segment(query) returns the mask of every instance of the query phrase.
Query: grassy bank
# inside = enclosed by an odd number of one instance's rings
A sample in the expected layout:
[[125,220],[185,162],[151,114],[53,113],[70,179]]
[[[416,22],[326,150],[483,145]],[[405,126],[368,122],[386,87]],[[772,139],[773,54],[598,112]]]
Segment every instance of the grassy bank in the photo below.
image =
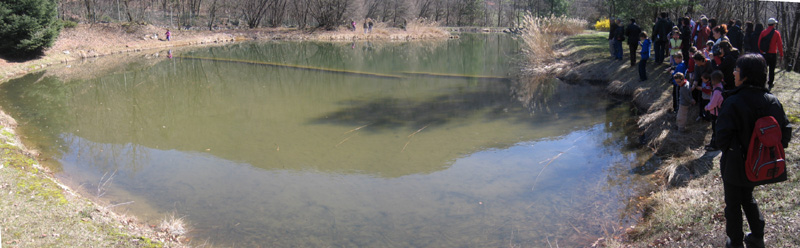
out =
[[[573,68],[558,75],[564,80],[572,83],[589,82],[607,82],[607,90],[611,94],[628,96],[641,111],[638,122],[644,145],[655,152],[662,162],[655,168],[643,168],[659,186],[659,189],[642,196],[639,204],[643,217],[636,226],[627,230],[625,236],[609,237],[603,244],[612,247],[721,247],[725,243],[723,208],[723,195],[718,160],[721,152],[706,152],[703,147],[711,137],[711,124],[690,118],[686,133],[678,133],[675,124],[675,116],[667,111],[671,108],[671,85],[668,81],[668,67],[666,63],[657,66],[650,62],[647,69],[650,80],[639,83],[638,73],[628,60],[620,61],[610,60],[606,33],[591,32],[571,37],[557,47],[564,51]],[[788,182],[758,187],[755,194],[767,222],[766,233],[767,245],[771,247],[800,247],[800,201],[800,177],[797,173],[800,169],[797,162],[800,157],[800,132],[795,128],[792,141],[787,151],[790,176]],[[800,95],[800,73],[779,72],[773,92],[781,100],[795,127],[798,122]],[[697,116],[693,109],[689,116]]]
[[174,225],[181,221],[169,220],[156,227],[147,226],[137,221],[133,217],[115,214],[112,208],[99,205],[77,195],[72,191],[59,184],[39,165],[30,151],[26,150],[14,133],[15,121],[0,111],[0,194],[3,198],[0,202],[0,246],[7,247],[181,247],[179,231]]

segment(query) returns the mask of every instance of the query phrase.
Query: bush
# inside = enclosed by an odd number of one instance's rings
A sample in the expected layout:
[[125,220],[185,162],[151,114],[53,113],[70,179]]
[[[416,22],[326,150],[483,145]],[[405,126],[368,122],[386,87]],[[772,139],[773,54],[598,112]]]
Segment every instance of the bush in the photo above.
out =
[[61,28],[61,23],[57,18],[57,5],[56,0],[10,0],[0,2],[0,50],[13,56],[25,56],[40,52],[46,48],[52,46],[58,35]]
[[604,18],[597,21],[594,26],[595,30],[602,31],[609,31],[610,29],[610,21],[608,18]]
[[62,20],[62,26],[65,28],[75,28],[78,24],[77,22],[68,20],[64,20],[63,22]]

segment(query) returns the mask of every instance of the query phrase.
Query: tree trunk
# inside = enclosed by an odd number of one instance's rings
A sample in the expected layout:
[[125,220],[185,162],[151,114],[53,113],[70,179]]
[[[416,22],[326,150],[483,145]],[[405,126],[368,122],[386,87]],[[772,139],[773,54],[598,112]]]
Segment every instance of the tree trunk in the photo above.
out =
[[209,19],[208,26],[209,30],[213,30],[213,24],[215,20],[216,16],[216,14],[217,0],[213,0],[212,4],[209,10]]

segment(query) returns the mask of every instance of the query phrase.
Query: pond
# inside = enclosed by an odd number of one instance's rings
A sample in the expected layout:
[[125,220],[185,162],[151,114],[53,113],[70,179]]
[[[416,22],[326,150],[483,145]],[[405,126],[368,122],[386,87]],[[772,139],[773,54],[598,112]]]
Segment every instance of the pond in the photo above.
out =
[[19,131],[28,145],[40,151],[58,178],[72,187],[108,203],[116,211],[132,214],[153,224],[170,215],[183,219],[191,228],[189,235],[196,244],[207,242],[216,246],[315,247],[491,247],[517,245],[538,247],[591,245],[598,237],[617,234],[634,219],[630,199],[645,182],[632,169],[641,165],[648,155],[633,148],[636,140],[626,134],[633,120],[629,103],[609,98],[600,87],[567,84],[545,79],[535,94],[523,94],[507,77],[519,57],[519,43],[506,35],[488,35],[463,35],[460,39],[436,42],[383,43],[255,42],[170,52],[109,68],[109,60],[28,75],[0,85],[0,106],[20,123]]

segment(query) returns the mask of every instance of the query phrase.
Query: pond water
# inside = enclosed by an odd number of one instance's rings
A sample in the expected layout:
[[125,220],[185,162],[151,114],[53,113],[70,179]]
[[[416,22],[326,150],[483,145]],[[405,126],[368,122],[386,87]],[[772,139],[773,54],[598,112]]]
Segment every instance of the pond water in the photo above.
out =
[[80,77],[66,77],[45,71],[0,84],[0,106],[20,123],[19,130],[29,145],[41,151],[58,178],[85,193],[107,201],[116,210],[156,224],[167,215],[179,216],[193,228],[189,234],[196,243],[245,247],[492,247],[515,245],[538,247],[589,245],[600,236],[618,234],[633,218],[629,201],[644,182],[631,169],[640,165],[647,155],[631,148],[632,139],[624,134],[631,121],[630,104],[608,98],[601,88],[545,80],[535,94],[521,94],[507,77],[519,53],[518,42],[503,35],[463,35],[461,39],[437,42],[383,43],[254,42],[173,52],[169,60],[164,55],[91,74],[92,67],[103,67],[104,63],[73,66],[62,71],[79,70]]

